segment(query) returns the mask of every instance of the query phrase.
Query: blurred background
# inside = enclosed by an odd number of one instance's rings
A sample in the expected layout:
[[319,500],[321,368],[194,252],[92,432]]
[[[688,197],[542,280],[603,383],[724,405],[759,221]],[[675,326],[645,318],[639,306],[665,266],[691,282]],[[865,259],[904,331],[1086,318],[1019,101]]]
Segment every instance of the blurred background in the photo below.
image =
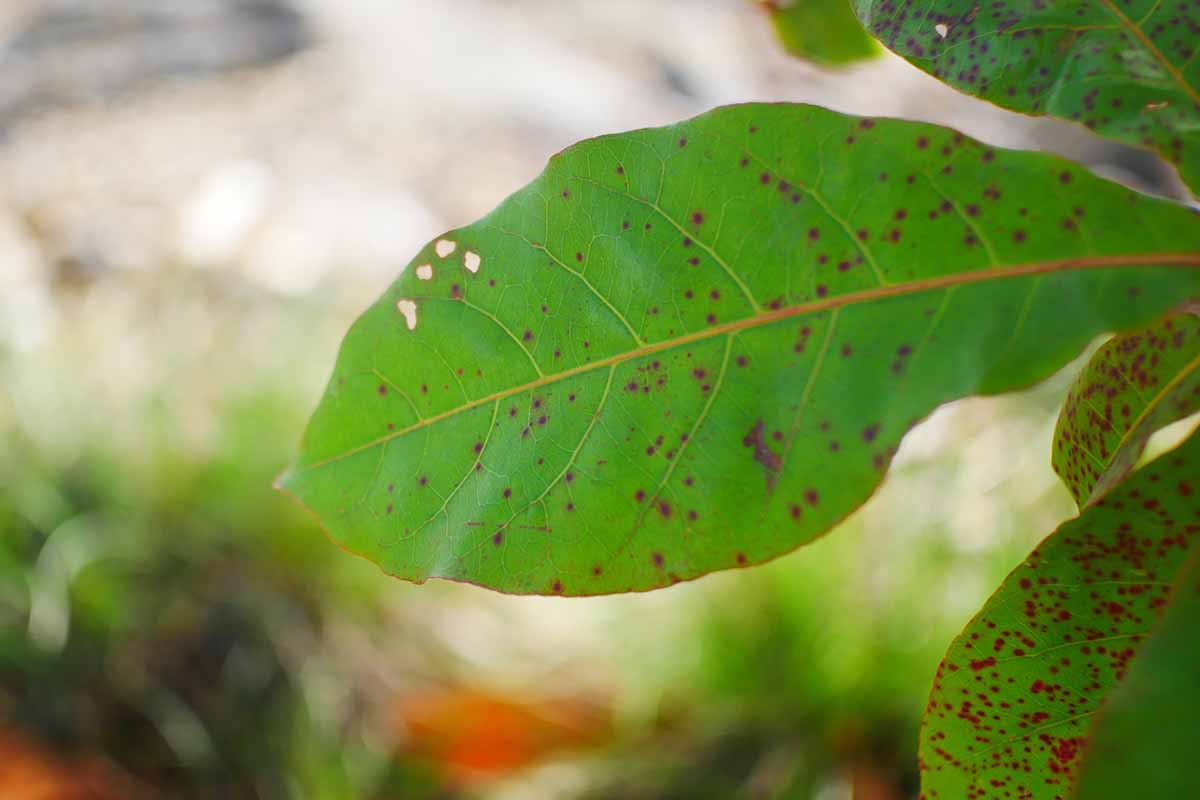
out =
[[767,9],[744,0],[6,0],[0,3],[0,798],[795,798],[887,800],[916,797],[916,730],[933,671],[946,645],[1000,579],[1072,509],[1048,466],[1052,423],[1069,374],[1023,394],[944,407],[905,440],[884,489],[834,534],[762,569],[727,572],[656,593],[583,600],[507,597],[460,585],[403,585],[337,548],[270,483],[293,454],[347,327],[428,239],[480,216],[539,172],[549,155],[584,136],[675,121],[727,102],[798,99],[848,111],[941,121],[996,144],[1059,151],[1136,185],[1170,193],[1173,184],[1152,161],[1069,128],[1008,114],[956,94],[890,56],[833,72],[788,57],[774,38]]

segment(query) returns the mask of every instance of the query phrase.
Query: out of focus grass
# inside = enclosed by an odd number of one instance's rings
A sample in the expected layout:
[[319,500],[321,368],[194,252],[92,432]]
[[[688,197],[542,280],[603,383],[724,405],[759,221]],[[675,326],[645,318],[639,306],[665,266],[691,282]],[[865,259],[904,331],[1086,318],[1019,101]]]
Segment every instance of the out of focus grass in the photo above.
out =
[[[52,286],[55,325],[41,342],[0,356],[0,756],[43,759],[69,781],[88,775],[95,797],[588,797],[671,798],[763,797],[896,798],[916,796],[916,730],[932,671],[946,644],[990,589],[1068,508],[1045,465],[1055,386],[1014,398],[968,403],[940,413],[905,443],[892,477],[868,508],[819,543],[761,569],[733,571],[653,594],[584,600],[511,598],[454,585],[407,586],[335,548],[311,521],[270,486],[293,451],[342,331],[373,286],[283,300],[223,274],[169,270]],[[0,766],[0,795],[21,797],[6,781]]]

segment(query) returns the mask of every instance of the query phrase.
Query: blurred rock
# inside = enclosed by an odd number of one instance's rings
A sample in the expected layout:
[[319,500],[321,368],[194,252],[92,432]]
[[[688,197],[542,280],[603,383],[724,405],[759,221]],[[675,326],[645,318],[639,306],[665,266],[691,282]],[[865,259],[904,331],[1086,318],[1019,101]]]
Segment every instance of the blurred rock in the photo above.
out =
[[28,112],[83,102],[101,102],[148,81],[170,77],[195,77],[248,66],[267,64],[289,56],[307,45],[311,36],[303,15],[286,0],[51,0],[38,3],[20,0],[0,18],[0,34],[8,37],[0,53],[0,127]]

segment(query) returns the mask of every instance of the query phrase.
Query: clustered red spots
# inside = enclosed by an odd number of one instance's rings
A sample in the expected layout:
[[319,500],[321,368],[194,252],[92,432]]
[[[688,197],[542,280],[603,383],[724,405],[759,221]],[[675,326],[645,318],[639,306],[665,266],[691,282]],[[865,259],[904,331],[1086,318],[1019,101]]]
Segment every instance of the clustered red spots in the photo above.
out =
[[[1200,374],[1181,373],[1200,352],[1200,320],[1190,314],[1171,315],[1148,329],[1116,337],[1099,350],[1069,391],[1055,436],[1052,464],[1080,503],[1102,491],[1127,472],[1139,456],[1149,435],[1156,429],[1200,409]],[[1160,397],[1163,387],[1170,387],[1166,394]],[[1157,404],[1148,408],[1147,403],[1153,399]],[[1139,430],[1130,430],[1140,420]]]
[[1200,507],[1162,476],[1167,470],[1182,476],[1200,471],[1200,440],[1194,440],[1134,475],[1078,518],[1065,524],[1034,551],[956,640],[937,671],[922,728],[921,759],[926,796],[998,800],[1066,797],[1084,751],[1090,719],[1107,693],[1125,674],[1143,636],[1153,627],[1168,596],[1170,580],[1200,537]]
[[[1184,82],[1162,83],[1162,75],[1171,69],[1192,79],[1200,46],[1200,20],[1189,0],[1171,0],[1153,5],[1143,14],[1129,13],[1138,31],[1113,23],[1112,13],[1105,4],[1075,4],[1066,9],[1052,3],[1037,2],[1029,6],[1003,1],[975,6],[965,14],[947,7],[933,7],[910,0],[883,0],[872,7],[870,31],[890,48],[948,84],[1019,111],[1036,114],[1047,113],[1047,103],[1053,98],[1055,115],[1067,117],[1110,138],[1154,149],[1169,160],[1195,170],[1195,139],[1190,143],[1200,112]],[[1137,96],[1136,84],[1153,93],[1155,100],[1127,102]],[[1064,185],[1071,182],[1072,172],[1062,170],[1057,176]],[[1102,76],[1125,75],[1127,80],[1103,81]],[[993,157],[990,150],[984,152],[985,163]]]

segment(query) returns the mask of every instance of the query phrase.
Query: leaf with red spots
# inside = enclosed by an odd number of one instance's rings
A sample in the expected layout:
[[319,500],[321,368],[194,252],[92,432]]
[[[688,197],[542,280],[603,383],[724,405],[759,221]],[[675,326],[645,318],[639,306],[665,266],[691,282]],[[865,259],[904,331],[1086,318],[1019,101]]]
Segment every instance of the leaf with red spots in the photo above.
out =
[[[647,590],[739,565],[760,563],[817,538],[862,504],[878,486],[903,434],[938,405],[963,396],[1024,387],[1058,370],[1097,334],[1147,324],[1184,298],[1200,295],[1200,226],[1193,211],[1128,191],[1051,156],[993,150],[952,131],[906,121],[860,119],[798,104],[725,107],[678,125],[588,140],[554,157],[542,175],[483,219],[430,243],[348,334],[297,461],[280,482],[318,516],[336,542],[406,579],[449,578],[518,593],[583,595]],[[1063,172],[1072,174],[1078,195],[1056,192]]]
[[1093,501],[1128,474],[1145,448],[1147,440],[1156,430],[1200,410],[1200,318],[1185,313],[1170,315],[1149,328],[1114,337],[1095,354],[1071,388],[1059,418],[1054,437],[1052,464],[1081,507]]
[[1158,622],[1174,578],[1200,536],[1200,493],[1179,491],[1179,481],[1200,473],[1200,435],[1147,465],[1043,541],[1006,580],[952,644],[937,671],[922,726],[919,749],[925,800],[1057,800],[1068,797],[1087,745],[1089,724],[1107,694],[1123,679],[1143,639]]
[[1078,122],[1101,136],[1155,151],[1176,166],[1193,191],[1200,191],[1200,11],[1191,0],[1003,0],[987,3],[975,0],[852,0],[862,24],[888,47],[923,70],[958,89],[1010,109],[1034,115],[1047,115]]
[[1200,798],[1200,770],[1196,769],[1200,751],[1200,559],[1200,550],[1193,549],[1192,555],[1175,580],[1172,595],[1159,625],[1145,641],[1127,675],[1092,721],[1088,748],[1078,776],[1076,797],[1080,800],[1178,800],[1182,798]]
[[882,52],[880,46],[862,27],[847,0],[768,0],[761,3],[762,8],[770,15],[778,37],[788,52],[796,57],[826,66],[839,66],[876,57]]

